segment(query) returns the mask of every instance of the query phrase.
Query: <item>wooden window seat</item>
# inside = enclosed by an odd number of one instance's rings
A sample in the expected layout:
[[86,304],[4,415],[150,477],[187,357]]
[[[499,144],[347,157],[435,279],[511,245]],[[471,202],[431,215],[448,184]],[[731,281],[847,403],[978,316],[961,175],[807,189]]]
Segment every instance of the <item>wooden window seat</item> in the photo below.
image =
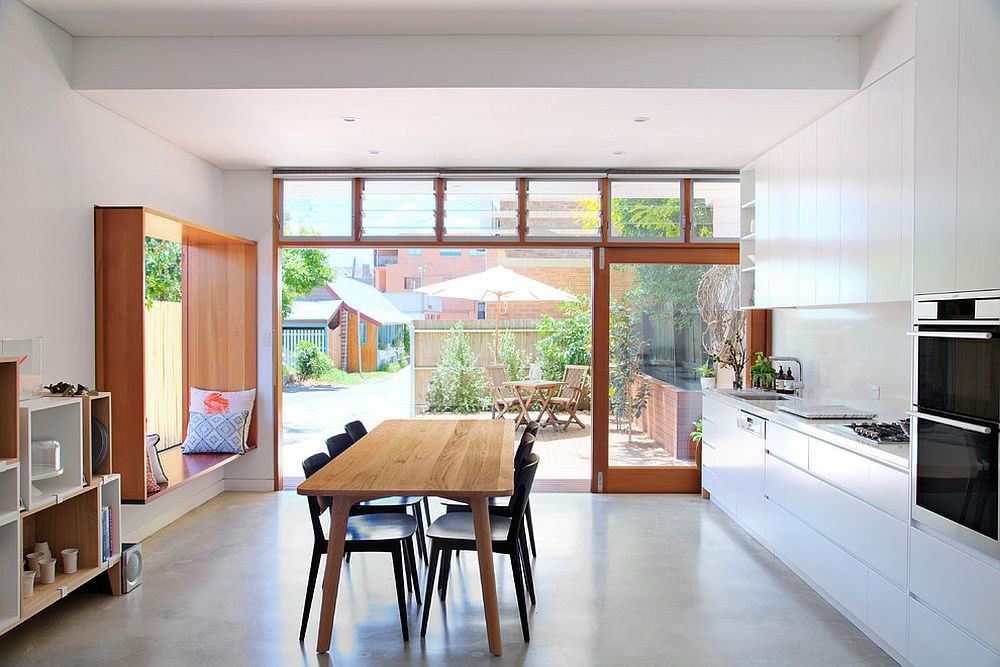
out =
[[[165,496],[171,492],[227,464],[240,458],[240,454],[182,454],[182,447],[178,445],[160,452],[159,458],[165,474],[169,481],[160,485],[160,491],[148,495],[145,501],[122,501],[128,504],[147,504]],[[257,447],[252,444],[247,451],[253,451]]]

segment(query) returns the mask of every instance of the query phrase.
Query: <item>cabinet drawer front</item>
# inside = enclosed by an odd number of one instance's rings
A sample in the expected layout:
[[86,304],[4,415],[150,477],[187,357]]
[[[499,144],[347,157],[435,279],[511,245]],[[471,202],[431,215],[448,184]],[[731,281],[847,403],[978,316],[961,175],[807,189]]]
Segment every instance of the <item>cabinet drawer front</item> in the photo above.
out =
[[702,416],[704,421],[709,422],[717,426],[722,427],[729,422],[735,423],[737,410],[735,408],[728,406],[706,394],[703,398],[702,405]]
[[702,488],[710,493],[716,493],[716,483],[717,479],[715,471],[712,469],[704,466],[704,459],[703,462],[702,475],[701,482]]
[[986,643],[994,650],[1000,650],[1000,626],[997,622],[997,602],[1000,598],[1000,570],[934,537],[914,528],[910,530],[911,540],[911,564],[910,586],[912,593],[933,608]]
[[767,449],[775,455],[802,468],[808,469],[809,453],[809,438],[805,435],[772,422],[768,424],[766,443]]
[[907,658],[914,667],[939,667],[943,665],[960,665],[964,667],[1000,667],[1000,657],[966,634],[961,630],[916,600],[910,598],[909,603],[909,628]]
[[771,545],[780,558],[801,571],[827,594],[860,620],[866,623],[867,609],[867,569],[863,564],[811,529],[798,519],[770,501],[765,502],[765,532]]
[[873,571],[869,569],[868,584],[868,626],[894,649],[902,655],[906,652],[907,617],[907,596],[904,590],[894,585]]
[[798,516],[813,529],[879,572],[899,586],[906,586],[907,528],[905,523],[770,455],[767,459],[767,489],[769,498]]
[[809,452],[809,470],[818,476],[831,482],[863,498],[868,498],[869,482],[869,463],[867,459],[843,449],[822,441],[810,437]]
[[909,519],[910,499],[909,477],[907,473],[875,462],[869,462],[869,492],[866,499],[881,509],[895,517],[905,521]]
[[718,456],[718,452],[715,446],[707,441],[703,438],[702,446],[701,450],[702,454],[702,466],[703,470],[707,468],[712,469],[717,468],[720,462]]

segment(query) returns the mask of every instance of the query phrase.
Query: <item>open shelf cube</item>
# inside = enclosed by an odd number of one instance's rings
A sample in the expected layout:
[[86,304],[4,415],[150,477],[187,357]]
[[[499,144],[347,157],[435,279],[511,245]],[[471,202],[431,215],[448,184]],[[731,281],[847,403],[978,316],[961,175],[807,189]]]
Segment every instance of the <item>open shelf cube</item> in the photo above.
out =
[[[64,495],[84,487],[83,456],[82,414],[81,400],[77,398],[52,398],[46,397],[22,401],[20,405],[20,478],[21,496],[25,509],[31,510],[56,502]],[[60,443],[61,474],[34,465],[32,450],[32,441],[50,438]]]
[[81,396],[83,417],[82,424],[84,444],[83,453],[84,460],[83,464],[86,483],[90,483],[95,475],[107,475],[112,473],[112,458],[110,452],[103,463],[95,471],[93,467],[92,418],[100,421],[108,431],[109,441],[112,437],[112,431],[111,394],[107,392],[102,392],[95,396]]
[[19,621],[20,605],[20,580],[22,568],[22,555],[20,523],[15,515],[13,520],[0,525],[0,633],[15,624]]
[[120,476],[114,475],[104,478],[100,488],[101,516],[99,539],[102,546],[102,563],[110,564],[118,560],[121,555],[121,485]]
[[[23,550],[29,549],[37,542],[47,542],[57,562],[55,582],[41,585],[36,578],[33,594],[21,601],[21,618],[25,620],[86,582],[102,570],[100,543],[100,513],[101,500],[98,486],[91,486],[74,496],[40,511],[22,516]],[[78,548],[78,570],[74,573],[64,573],[60,551],[68,548]]]
[[15,520],[20,510],[19,503],[19,468],[16,464],[0,470],[0,525],[5,524],[12,516]]
[[18,458],[19,389],[20,385],[19,376],[19,359],[15,357],[0,357],[0,461]]

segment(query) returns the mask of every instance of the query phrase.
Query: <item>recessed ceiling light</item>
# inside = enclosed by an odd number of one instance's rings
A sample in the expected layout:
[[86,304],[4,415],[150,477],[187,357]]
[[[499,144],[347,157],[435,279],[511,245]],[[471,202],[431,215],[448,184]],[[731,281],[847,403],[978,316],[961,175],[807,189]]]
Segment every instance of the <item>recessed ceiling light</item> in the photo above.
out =
[[625,155],[627,151],[623,150],[616,150],[612,152],[613,155],[618,156]]
[[357,118],[349,116],[346,116],[341,118],[342,121],[346,123],[353,123],[357,121]]
[[368,152],[371,155],[379,155],[381,154],[381,150],[373,149],[369,149]]
[[637,116],[633,118],[633,121],[637,123],[644,123],[650,120],[651,119],[647,116]]

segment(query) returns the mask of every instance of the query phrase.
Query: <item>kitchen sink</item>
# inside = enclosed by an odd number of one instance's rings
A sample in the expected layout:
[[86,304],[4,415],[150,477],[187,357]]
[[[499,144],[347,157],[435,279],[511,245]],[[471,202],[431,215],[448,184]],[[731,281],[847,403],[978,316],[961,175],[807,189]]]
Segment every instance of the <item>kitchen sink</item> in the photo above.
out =
[[743,400],[754,401],[764,401],[787,400],[791,398],[790,396],[767,391],[739,390],[720,390],[719,393]]

